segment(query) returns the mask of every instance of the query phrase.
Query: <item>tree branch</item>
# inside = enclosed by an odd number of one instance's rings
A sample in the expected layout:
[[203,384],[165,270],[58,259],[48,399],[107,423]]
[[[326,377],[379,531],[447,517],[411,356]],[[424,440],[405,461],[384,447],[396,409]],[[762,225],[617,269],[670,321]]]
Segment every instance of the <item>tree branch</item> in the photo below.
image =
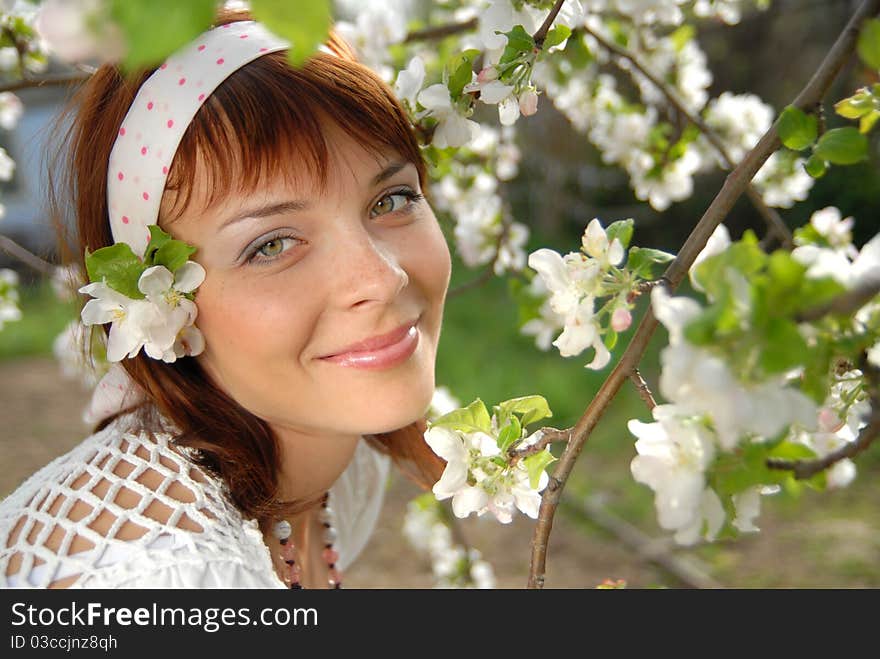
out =
[[520,449],[514,448],[508,451],[509,456],[517,460],[538,453],[551,443],[560,441],[565,442],[569,442],[571,438],[572,428],[561,430],[550,427],[544,427],[535,432],[541,432],[540,438],[535,443]]
[[[567,444],[544,492],[532,541],[532,551],[528,581],[528,588],[538,588],[543,585],[548,541],[555,513],[565,483],[586,441],[625,380],[640,361],[657,326],[657,321],[649,307],[630,343],[613,370],[601,387],[574,428],[572,441]],[[664,274],[674,289],[686,276],[689,269],[717,226],[728,214],[758,170],[780,144],[777,132],[777,121],[726,179],[722,188],[684,243],[678,255]],[[862,20],[880,12],[880,0],[865,0],[853,16],[811,79],[792,104],[802,109],[813,106],[822,99],[839,71],[853,52]]]
[[817,320],[829,314],[842,315],[851,313],[861,308],[880,292],[880,278],[861,282],[855,287],[838,296],[826,303],[806,310],[797,315],[797,322],[808,322]]
[[689,588],[708,589],[717,589],[725,587],[709,575],[707,570],[699,565],[694,559],[678,556],[669,549],[669,538],[651,538],[636,527],[614,514],[594,496],[584,498],[582,505],[570,500],[570,496],[563,498],[562,505],[566,515],[584,519],[596,525],[615,536],[618,540],[638,554],[643,560],[656,564],[669,573]]
[[548,33],[551,28],[552,24],[555,20],[563,5],[565,0],[557,0],[547,17],[537,31],[534,33],[533,38],[537,49],[541,49]]
[[456,23],[450,23],[411,32],[406,37],[403,43],[410,43],[418,41],[424,41],[440,39],[449,36],[474,29],[479,23],[478,18],[474,17],[467,21]]
[[653,410],[656,406],[656,402],[649,387],[641,375],[638,368],[634,367],[629,377],[634,384],[640,396],[650,410]]
[[11,239],[3,235],[0,235],[0,250],[19,260],[36,271],[43,275],[50,276],[54,273],[56,266],[49,262],[37,256]]
[[769,457],[766,461],[766,466],[771,469],[792,471],[796,479],[800,480],[809,478],[825,470],[834,464],[844,459],[854,457],[866,449],[880,434],[880,412],[876,411],[880,400],[873,399],[871,404],[875,411],[869,418],[869,424],[862,429],[857,439],[828,454],[822,458],[811,460],[799,460],[793,461]]
[[75,83],[80,83],[84,82],[90,78],[92,74],[88,73],[73,73],[71,74],[61,74],[54,76],[49,76],[33,78],[24,78],[18,81],[0,85],[0,93],[5,92],[12,92],[19,91],[23,89],[53,86],[64,86]]
[[[632,52],[608,40],[588,26],[584,26],[584,30],[600,43],[605,48],[620,58],[627,60],[661,92],[666,99],[679,113],[700,130],[719,154],[728,170],[732,170],[736,165],[723,143],[714,130],[705,123],[700,116],[691,112],[677,97],[669,87],[646,67]],[[750,183],[747,190],[749,200],[765,221],[770,231],[775,234],[785,249],[791,249],[793,245],[791,233],[777,212],[766,205],[761,195]]]

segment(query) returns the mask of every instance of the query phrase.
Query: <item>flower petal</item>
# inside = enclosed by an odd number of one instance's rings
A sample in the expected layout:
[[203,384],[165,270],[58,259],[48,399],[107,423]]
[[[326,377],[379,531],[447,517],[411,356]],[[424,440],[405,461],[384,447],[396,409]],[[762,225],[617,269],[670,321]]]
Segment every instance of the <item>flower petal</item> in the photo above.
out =
[[173,287],[180,292],[187,293],[191,292],[201,285],[205,278],[206,274],[205,270],[198,262],[188,261],[185,264],[175,271]]
[[141,275],[138,282],[138,289],[145,295],[152,297],[158,297],[163,295],[171,288],[174,281],[174,275],[165,267],[160,265],[147,268]]

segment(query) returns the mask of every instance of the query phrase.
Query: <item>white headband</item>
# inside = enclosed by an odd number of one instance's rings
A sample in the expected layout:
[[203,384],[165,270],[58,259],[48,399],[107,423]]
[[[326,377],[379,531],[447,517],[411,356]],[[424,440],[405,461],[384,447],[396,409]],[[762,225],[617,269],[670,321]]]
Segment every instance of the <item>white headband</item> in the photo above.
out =
[[273,34],[255,21],[238,21],[211,29],[168,58],[142,85],[123,120],[109,158],[107,177],[107,197],[111,230],[114,242],[129,244],[135,254],[143,254],[150,237],[148,226],[157,222],[160,203],[172,161],[184,133],[206,98],[230,75],[245,64],[268,53],[289,48],[290,43]]

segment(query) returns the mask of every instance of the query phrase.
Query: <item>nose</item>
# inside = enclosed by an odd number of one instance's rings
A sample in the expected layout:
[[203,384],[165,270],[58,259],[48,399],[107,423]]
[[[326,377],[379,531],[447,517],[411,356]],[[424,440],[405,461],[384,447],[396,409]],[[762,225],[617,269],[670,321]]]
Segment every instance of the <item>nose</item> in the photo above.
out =
[[338,263],[338,269],[341,297],[344,308],[350,308],[371,306],[375,304],[386,305],[393,302],[409,282],[409,276],[401,264],[393,245],[374,236],[364,226],[346,234],[340,250],[341,257]]

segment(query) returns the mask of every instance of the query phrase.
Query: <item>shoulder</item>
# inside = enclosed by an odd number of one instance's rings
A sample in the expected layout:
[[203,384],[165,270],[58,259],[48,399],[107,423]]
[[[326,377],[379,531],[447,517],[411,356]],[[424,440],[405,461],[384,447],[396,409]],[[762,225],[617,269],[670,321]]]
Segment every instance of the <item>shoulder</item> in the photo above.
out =
[[[135,428],[130,417],[121,417],[31,477],[0,504],[0,584],[15,587],[157,587],[199,583],[235,587],[234,577],[240,569],[248,572],[240,578],[246,585],[261,579],[272,584],[271,560],[254,521],[244,521],[225,495],[224,488],[172,445],[173,437],[167,433],[149,433]],[[231,575],[224,583],[222,574]]]

